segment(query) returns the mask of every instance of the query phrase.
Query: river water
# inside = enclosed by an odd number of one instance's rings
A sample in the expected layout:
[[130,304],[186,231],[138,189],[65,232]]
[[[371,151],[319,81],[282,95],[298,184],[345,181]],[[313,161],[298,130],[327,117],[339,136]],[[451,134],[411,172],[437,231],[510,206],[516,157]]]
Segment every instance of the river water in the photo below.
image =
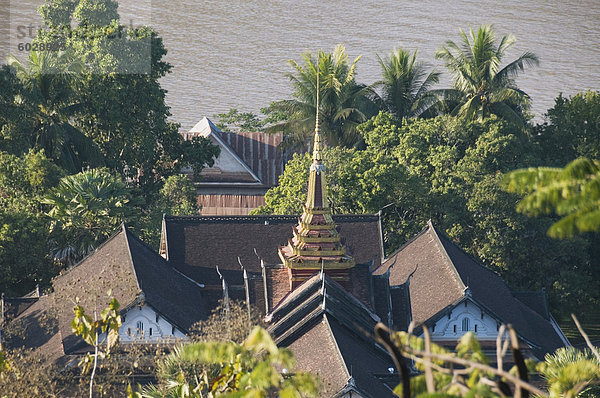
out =
[[[560,1],[556,0],[452,1],[421,0],[399,1],[387,0],[373,1],[259,0],[202,1],[184,0],[159,1],[141,0],[122,0],[120,7],[122,19],[150,23],[161,35],[168,50],[167,60],[173,65],[172,73],[162,80],[174,120],[182,124],[182,129],[189,129],[203,116],[211,117],[232,107],[255,112],[273,101],[291,97],[291,86],[284,74],[292,70],[286,62],[290,59],[300,60],[301,53],[321,49],[332,51],[336,44],[344,43],[350,59],[362,55],[357,68],[357,80],[368,85],[379,79],[380,71],[376,55],[384,56],[397,46],[419,50],[420,59],[444,72],[442,64],[434,59],[434,53],[447,40],[459,41],[459,28],[477,27],[482,24],[493,24],[498,35],[513,33],[518,41],[508,53],[507,60],[512,60],[525,51],[532,51],[540,57],[540,66],[526,71],[518,78],[517,84],[532,97],[532,109],[538,121],[560,92],[570,95],[586,89],[600,90],[600,0]],[[11,7],[23,13],[25,0],[13,0]],[[451,78],[446,74],[439,87],[449,86]]]

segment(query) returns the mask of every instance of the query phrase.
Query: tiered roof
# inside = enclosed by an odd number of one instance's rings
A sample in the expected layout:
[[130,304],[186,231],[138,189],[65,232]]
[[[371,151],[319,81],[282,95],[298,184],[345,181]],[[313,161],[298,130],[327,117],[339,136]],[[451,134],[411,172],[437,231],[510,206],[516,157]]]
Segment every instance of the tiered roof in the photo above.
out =
[[347,253],[346,247],[341,241],[341,237],[333,220],[328,202],[325,175],[325,167],[322,162],[322,141],[317,120],[314,137],[313,160],[310,169],[307,199],[303,207],[303,212],[297,225],[293,227],[293,237],[288,241],[288,245],[279,247],[279,255],[285,266],[291,270],[292,288],[313,275],[315,270],[325,269],[329,276],[341,282],[348,282],[348,270],[356,265],[354,258]]

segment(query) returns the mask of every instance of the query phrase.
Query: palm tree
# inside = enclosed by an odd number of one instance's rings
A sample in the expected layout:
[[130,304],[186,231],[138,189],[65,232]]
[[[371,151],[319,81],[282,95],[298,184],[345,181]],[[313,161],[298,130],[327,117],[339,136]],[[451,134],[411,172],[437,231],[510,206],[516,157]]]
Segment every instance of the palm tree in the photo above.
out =
[[454,77],[454,90],[448,90],[445,100],[447,104],[453,108],[452,113],[464,116],[471,120],[476,119],[482,119],[493,114],[522,126],[525,119],[523,111],[527,109],[530,97],[516,86],[514,79],[525,67],[539,65],[538,57],[530,52],[525,52],[518,58],[500,69],[500,65],[507,51],[516,41],[514,35],[504,35],[498,44],[492,27],[487,25],[479,28],[475,34],[471,28],[468,36],[461,28],[461,44],[450,41],[436,53],[436,58],[442,59]]
[[309,53],[303,54],[304,66],[290,59],[289,63],[296,71],[287,74],[295,89],[293,95],[294,99],[281,101],[271,104],[270,110],[276,112],[282,112],[287,116],[285,121],[267,129],[267,131],[284,131],[288,145],[304,144],[309,141],[315,126],[317,87],[317,73],[319,78],[319,94],[320,98],[319,111],[319,116],[321,131],[330,145],[352,147],[358,145],[362,142],[362,138],[356,127],[376,114],[378,108],[373,101],[375,96],[373,90],[365,85],[356,83],[355,78],[356,66],[361,57],[357,57],[350,65],[343,45],[338,45],[332,54],[319,50],[316,57]]
[[48,214],[52,218],[51,228],[53,248],[53,254],[56,260],[68,265],[73,264],[94,249],[113,232],[133,213],[133,203],[128,188],[120,179],[112,175],[105,169],[93,169],[62,178],[57,186],[44,198],[43,203],[50,206]]
[[432,112],[435,105],[439,105],[443,90],[431,90],[432,86],[439,82],[440,73],[435,71],[427,72],[427,67],[424,63],[416,61],[417,55],[416,49],[412,54],[407,50],[399,48],[384,59],[378,56],[379,62],[382,69],[382,79],[374,84],[375,87],[381,87],[382,93],[381,98],[386,109],[399,120],[403,118],[418,117]]
[[73,87],[76,83],[76,75],[82,72],[83,64],[66,52],[32,51],[26,64],[22,63],[13,57],[9,57],[9,65],[15,69],[17,76],[22,83],[26,91],[25,96],[21,100],[30,110],[28,115],[31,119],[27,133],[30,140],[29,145],[36,149],[44,149],[46,155],[68,171],[75,173],[81,171],[84,166],[98,166],[103,164],[103,158],[100,150],[93,140],[86,136],[69,122],[69,118],[73,113],[77,104],[71,102]]

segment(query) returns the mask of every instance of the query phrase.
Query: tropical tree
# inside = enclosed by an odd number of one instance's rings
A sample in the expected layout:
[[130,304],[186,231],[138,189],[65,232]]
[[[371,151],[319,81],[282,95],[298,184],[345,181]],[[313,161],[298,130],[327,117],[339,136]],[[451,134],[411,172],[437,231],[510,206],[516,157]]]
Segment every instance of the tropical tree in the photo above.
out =
[[82,72],[83,64],[69,52],[36,51],[32,50],[26,63],[22,63],[13,57],[9,57],[9,65],[15,69],[16,73],[24,88],[23,96],[20,100],[21,105],[27,108],[25,115],[27,122],[22,125],[21,135],[30,141],[25,144],[25,148],[43,149],[48,157],[52,159],[60,166],[73,173],[81,171],[83,166],[98,166],[103,164],[103,157],[97,145],[70,122],[78,105],[74,97],[73,86],[78,74]]
[[517,210],[524,213],[532,215],[550,214],[554,213],[562,217],[548,229],[548,233],[551,237],[562,238],[570,237],[576,234],[593,231],[600,231],[600,161],[580,158],[571,162],[564,168],[555,168],[543,167],[515,170],[506,176],[505,183],[508,191],[528,194],[518,203]]
[[318,393],[318,382],[311,374],[294,371],[296,363],[291,351],[286,348],[278,348],[265,329],[256,326],[242,343],[215,341],[193,343],[178,347],[159,364],[158,373],[159,385],[146,387],[138,397],[254,397],[278,396],[285,397],[315,397]]
[[78,105],[59,113],[67,116],[70,123],[96,144],[99,149],[106,167],[140,189],[139,195],[143,196],[149,201],[161,187],[164,179],[179,172],[182,167],[189,166],[198,174],[206,163],[211,165],[214,157],[218,156],[218,147],[212,145],[208,139],[198,137],[193,140],[184,140],[178,131],[179,125],[168,120],[170,112],[165,100],[166,91],[160,85],[160,79],[169,73],[171,66],[163,58],[167,52],[158,34],[149,27],[132,28],[121,24],[118,11],[118,3],[113,0],[47,0],[39,9],[44,26],[33,41],[40,44],[60,45],[75,58],[84,63],[86,67],[63,87],[69,94],[70,103]]
[[93,169],[62,178],[57,187],[49,192],[43,202],[51,207],[48,214],[52,219],[51,227],[52,239],[54,244],[53,253],[56,260],[68,264],[73,264],[90,252],[113,232],[133,213],[132,205],[136,203],[131,198],[128,188],[121,180],[104,169]]
[[[586,348],[581,350],[571,346],[559,348],[553,353],[546,354],[545,360],[537,365],[537,369],[541,375],[549,385],[549,391],[551,396],[593,397],[597,397],[600,392],[600,358],[596,357],[590,348]],[[597,353],[597,348],[594,348]]]
[[287,74],[294,88],[293,99],[271,103],[269,112],[283,112],[287,117],[285,121],[270,127],[267,131],[283,131],[288,141],[288,145],[303,145],[309,142],[315,127],[317,96],[317,80],[319,80],[319,120],[321,131],[329,145],[351,147],[361,144],[362,140],[356,126],[378,113],[378,109],[374,101],[374,94],[371,88],[355,81],[355,72],[360,56],[349,64],[344,46],[338,45],[332,54],[319,50],[316,57],[310,53],[303,54],[304,65],[302,65],[293,60],[288,61],[295,72]]
[[544,165],[562,167],[571,161],[579,157],[585,157],[591,159],[600,159],[600,91],[585,91],[570,97],[565,97],[561,94],[556,98],[554,106],[547,111],[545,123],[533,127],[532,137],[539,142],[544,154]]
[[439,90],[432,91],[430,87],[439,82],[440,73],[435,71],[427,72],[427,66],[422,62],[417,62],[417,49],[412,53],[404,49],[400,48],[395,50],[384,59],[378,56],[379,63],[382,69],[382,79],[373,85],[380,88],[382,92],[381,97],[386,110],[399,120],[403,118],[416,117],[433,113],[433,105],[439,105],[443,91]]
[[436,53],[436,58],[443,60],[446,66],[453,75],[455,89],[447,91],[445,98],[446,104],[453,114],[464,116],[470,120],[481,119],[494,114],[523,127],[526,118],[525,112],[528,108],[529,96],[515,85],[515,77],[527,67],[539,64],[538,57],[530,52],[523,53],[520,57],[501,68],[502,62],[508,49],[517,41],[513,35],[505,35],[497,43],[495,33],[490,25],[480,26],[476,33],[471,28],[468,35],[461,29],[461,42],[457,43],[450,40]]

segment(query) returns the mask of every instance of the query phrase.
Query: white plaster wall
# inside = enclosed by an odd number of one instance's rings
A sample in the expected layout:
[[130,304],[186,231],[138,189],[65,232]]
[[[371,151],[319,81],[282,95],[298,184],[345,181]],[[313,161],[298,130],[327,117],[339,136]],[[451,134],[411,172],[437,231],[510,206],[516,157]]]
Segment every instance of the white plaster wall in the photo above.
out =
[[[185,335],[164,318],[156,313],[151,307],[145,305],[133,307],[125,315],[119,333],[120,342],[161,342],[166,340],[179,339],[188,339]],[[143,330],[138,330],[138,322],[143,322]],[[152,334],[149,333],[152,328]]]
[[[466,300],[453,308],[449,317],[445,316],[437,321],[434,328],[431,332],[432,340],[444,341],[445,340],[456,340],[469,331],[474,332],[480,340],[495,340],[498,332],[498,325],[496,321],[484,311],[470,300]],[[468,318],[468,330],[463,332],[463,320]],[[474,330],[477,325],[477,331]]]

